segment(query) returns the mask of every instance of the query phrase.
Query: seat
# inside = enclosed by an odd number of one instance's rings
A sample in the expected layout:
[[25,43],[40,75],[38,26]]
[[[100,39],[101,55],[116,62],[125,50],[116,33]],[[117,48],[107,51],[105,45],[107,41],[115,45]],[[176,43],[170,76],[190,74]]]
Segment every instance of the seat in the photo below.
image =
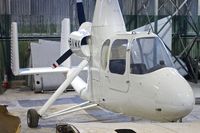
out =
[[124,74],[125,70],[125,59],[116,59],[114,60],[110,60],[109,68],[111,73]]
[[142,63],[137,63],[139,64],[131,64],[130,66],[132,75],[133,74],[145,74],[147,71],[146,65]]

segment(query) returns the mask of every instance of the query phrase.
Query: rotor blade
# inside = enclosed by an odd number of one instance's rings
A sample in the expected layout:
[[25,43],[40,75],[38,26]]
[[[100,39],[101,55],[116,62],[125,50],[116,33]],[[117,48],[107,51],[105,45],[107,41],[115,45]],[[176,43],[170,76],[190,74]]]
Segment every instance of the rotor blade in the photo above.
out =
[[62,56],[57,59],[55,63],[52,64],[52,68],[56,68],[57,67],[61,64],[73,54],[72,50],[70,48],[69,50],[65,52]]
[[79,25],[80,25],[86,21],[85,16],[84,9],[83,5],[82,0],[77,0],[76,7],[77,5],[77,10]]

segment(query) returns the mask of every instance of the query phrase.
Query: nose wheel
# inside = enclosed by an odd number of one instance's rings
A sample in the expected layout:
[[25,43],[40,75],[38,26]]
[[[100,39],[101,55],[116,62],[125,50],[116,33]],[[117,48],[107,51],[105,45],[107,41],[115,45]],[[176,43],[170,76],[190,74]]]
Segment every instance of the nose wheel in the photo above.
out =
[[27,113],[27,125],[31,128],[36,128],[38,125],[40,115],[39,115],[35,109],[29,109]]

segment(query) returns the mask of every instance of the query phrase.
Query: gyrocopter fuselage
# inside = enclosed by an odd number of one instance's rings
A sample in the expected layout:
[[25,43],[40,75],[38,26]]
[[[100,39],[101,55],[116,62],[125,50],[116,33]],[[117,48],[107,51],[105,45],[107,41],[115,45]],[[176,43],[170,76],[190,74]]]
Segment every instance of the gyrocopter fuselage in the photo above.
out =
[[[83,89],[80,94],[81,94],[82,98],[92,101],[100,106],[112,111],[122,113],[127,115],[144,117],[152,120],[165,121],[175,121],[185,116],[193,109],[194,99],[192,90],[185,79],[179,74],[177,70],[173,68],[171,57],[161,39],[153,33],[143,32],[139,33],[133,32],[124,32],[110,36],[103,41],[98,49],[92,46],[88,45],[88,49],[86,45],[80,46],[79,50],[72,46],[71,48],[73,52],[89,61],[89,67],[88,88]],[[86,51],[93,48],[93,52]],[[90,55],[94,55],[95,52],[96,56],[87,56]],[[83,32],[82,30],[77,32]],[[73,38],[70,38],[72,42]],[[88,40],[89,42],[94,40]]]
[[144,117],[152,120],[165,121],[175,121],[187,115],[193,109],[194,99],[193,93],[191,88],[185,79],[174,69],[171,57],[161,39],[153,33],[149,32],[142,32],[138,33],[134,32],[127,32],[125,26],[117,0],[101,0],[97,1],[92,25],[89,23],[83,23],[78,31],[72,32],[69,38],[70,47],[73,52],[88,62],[89,71],[88,76],[88,86],[80,92],[82,97],[107,109],[116,112],[122,113],[127,115]]
[[[39,111],[32,109],[29,110],[27,114],[28,127],[37,127],[39,118],[48,118],[70,113],[83,109],[100,106],[109,110],[132,116],[137,116],[152,120],[163,121],[176,121],[184,117],[192,111],[194,103],[194,96],[191,88],[185,79],[179,74],[177,70],[173,68],[173,63],[171,57],[166,48],[162,40],[155,34],[151,32],[127,32],[125,26],[119,5],[117,0],[96,0],[96,6],[92,23],[88,22],[83,23],[78,30],[71,33],[69,37],[69,43],[70,49],[53,64],[54,68],[59,65],[73,53],[84,59],[77,67],[69,69],[66,80],[63,83],[45,104]],[[88,102],[48,115],[44,113],[56,99],[66,88],[70,83],[81,97]],[[86,66],[88,70],[88,77],[87,84],[77,76]]]

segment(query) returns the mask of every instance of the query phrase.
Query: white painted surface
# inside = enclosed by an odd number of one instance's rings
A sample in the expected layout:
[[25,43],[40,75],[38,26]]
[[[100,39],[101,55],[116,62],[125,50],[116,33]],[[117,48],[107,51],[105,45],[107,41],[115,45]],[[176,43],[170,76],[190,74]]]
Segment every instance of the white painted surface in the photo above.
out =
[[14,75],[18,75],[19,73],[19,55],[18,40],[18,33],[17,24],[16,22],[12,22],[11,27],[11,68]]
[[88,61],[84,60],[79,64],[79,66],[77,68],[73,69],[70,71],[69,71],[67,79],[66,79],[54,93],[42,107],[38,112],[39,115],[41,116],[45,115],[44,114],[47,110],[53,103],[64,91],[70,84],[78,75],[88,63]]
[[[19,61],[19,57],[18,40],[17,23],[13,22],[11,26],[12,28],[11,41],[12,39],[11,52],[11,58],[12,56],[11,65],[12,63],[11,68],[15,76],[20,75],[31,75],[39,73],[48,73],[52,70],[48,67],[46,69],[43,65],[42,67],[44,67],[40,69],[38,68],[20,68]],[[57,73],[66,73],[67,71],[67,70],[62,68],[58,68],[51,71],[54,73],[54,72]],[[49,43],[53,43],[49,41],[40,40],[40,42]],[[49,64],[46,66],[51,66],[52,62],[46,62]],[[39,60],[41,58],[43,58],[41,57],[39,58],[37,59]],[[67,33],[66,36],[68,36]],[[60,51],[60,50],[61,49],[57,50]],[[56,60],[52,61],[54,62]],[[57,51],[52,51],[55,52]],[[69,26],[68,24],[67,26]],[[55,59],[57,58],[53,58]]]
[[[60,48],[60,56],[62,55],[69,49],[68,36],[70,33],[70,20],[68,18],[64,18],[62,21],[61,33]],[[62,66],[70,68],[71,66],[71,58],[70,56],[67,60],[62,63]],[[54,59],[53,63],[55,61]]]
[[[135,74],[130,75],[130,56],[126,56],[126,71],[124,74],[120,75],[111,74],[109,68],[109,62],[105,70],[101,68],[101,50],[103,43],[106,39],[111,39],[110,50],[113,41],[121,38],[128,39],[128,44],[126,51],[126,55],[129,55],[130,48],[129,46],[131,42],[135,39],[144,38],[153,38],[158,36],[150,32],[132,33],[130,32],[126,33],[124,22],[122,17],[118,1],[102,0],[97,1],[94,16],[92,27],[91,42],[89,45],[91,46],[91,56],[89,64],[89,75],[88,90],[85,92],[89,92],[91,97],[87,100],[94,102],[107,109],[112,111],[121,113],[132,116],[138,116],[153,120],[164,121],[175,121],[183,117],[192,111],[194,103],[194,97],[191,88],[188,84],[178,73],[175,69],[167,67],[160,69],[155,69],[154,71],[144,74],[139,75]],[[172,61],[169,54],[163,44],[159,46],[163,48],[164,52],[169,60]],[[167,18],[165,18],[160,25],[161,26],[166,22]],[[110,51],[107,56],[109,61],[110,55]],[[154,49],[151,53],[156,51]],[[172,99],[167,98],[170,96]],[[168,27],[170,30],[170,25]]]

